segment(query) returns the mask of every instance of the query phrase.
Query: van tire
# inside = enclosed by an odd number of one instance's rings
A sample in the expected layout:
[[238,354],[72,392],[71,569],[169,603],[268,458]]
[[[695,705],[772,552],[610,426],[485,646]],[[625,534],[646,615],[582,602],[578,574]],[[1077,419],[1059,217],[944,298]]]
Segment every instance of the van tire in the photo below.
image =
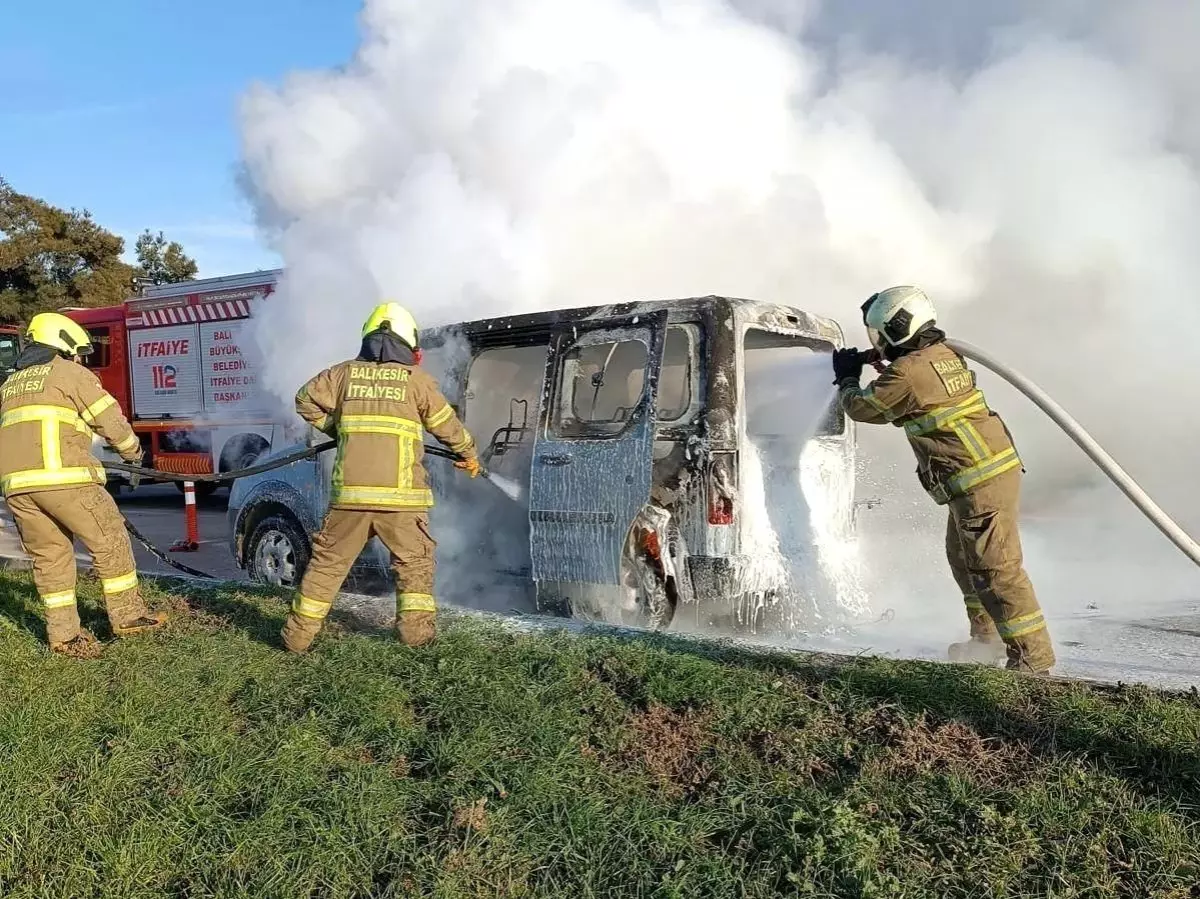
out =
[[252,581],[277,587],[298,587],[311,558],[311,543],[304,529],[292,516],[285,514],[275,514],[267,517],[255,524],[246,543],[245,567]]

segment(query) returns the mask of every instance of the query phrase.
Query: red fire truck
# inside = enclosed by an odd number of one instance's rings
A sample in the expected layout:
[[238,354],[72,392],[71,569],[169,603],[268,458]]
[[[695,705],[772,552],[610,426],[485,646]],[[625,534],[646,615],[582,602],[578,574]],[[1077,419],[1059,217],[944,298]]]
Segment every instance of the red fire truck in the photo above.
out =
[[[142,440],[147,466],[180,474],[224,472],[246,467],[284,437],[283,425],[273,420],[258,386],[257,365],[247,343],[246,326],[256,306],[273,293],[280,271],[272,270],[150,287],[121,305],[102,308],[69,308],[62,311],[90,332],[95,350],[84,362],[116,399]],[[102,460],[118,460],[106,446],[97,445],[93,450]]]

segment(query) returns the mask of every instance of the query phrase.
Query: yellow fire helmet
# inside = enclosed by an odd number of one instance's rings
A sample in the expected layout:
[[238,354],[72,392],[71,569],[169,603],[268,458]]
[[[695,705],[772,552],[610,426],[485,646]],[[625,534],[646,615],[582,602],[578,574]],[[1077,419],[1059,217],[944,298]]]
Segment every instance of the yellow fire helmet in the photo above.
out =
[[93,351],[91,338],[87,331],[79,324],[66,316],[56,313],[39,313],[32,318],[26,330],[26,336],[29,341],[52,347],[69,356],[87,356]]
[[411,348],[416,349],[418,345],[418,329],[414,318],[403,306],[394,302],[385,302],[375,308],[365,322],[362,329],[362,336],[365,337],[385,325]]

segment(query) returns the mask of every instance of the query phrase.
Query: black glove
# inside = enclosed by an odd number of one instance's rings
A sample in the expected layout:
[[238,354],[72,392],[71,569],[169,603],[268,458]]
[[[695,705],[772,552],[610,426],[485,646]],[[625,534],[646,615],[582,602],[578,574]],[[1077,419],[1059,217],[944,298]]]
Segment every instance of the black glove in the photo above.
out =
[[861,376],[864,364],[857,348],[844,348],[833,351],[832,362],[836,384],[846,379],[853,379],[857,381]]

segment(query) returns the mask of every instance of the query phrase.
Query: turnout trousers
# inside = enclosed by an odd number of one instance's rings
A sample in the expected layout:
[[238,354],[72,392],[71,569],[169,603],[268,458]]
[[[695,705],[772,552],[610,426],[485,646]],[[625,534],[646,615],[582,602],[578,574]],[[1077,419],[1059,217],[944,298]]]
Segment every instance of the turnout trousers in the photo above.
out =
[[45,608],[48,640],[52,645],[70,642],[81,633],[76,598],[77,569],[73,542],[77,537],[92,555],[94,567],[100,579],[107,613],[114,632],[120,634],[149,614],[139,592],[135,561],[123,520],[113,499],[102,486],[92,485],[23,493],[7,499],[24,548],[31,558],[34,583]]
[[1042,673],[1049,670],[1056,661],[1046,623],[1032,584],[1023,567],[1023,556],[1018,527],[1018,514],[1021,471],[1016,469],[985,482],[968,494],[951,500],[946,535],[946,550],[951,570],[964,598],[972,639],[985,642],[1004,640],[1009,667]]
[[396,585],[396,636],[407,645],[418,646],[429,642],[435,635],[436,606],[433,593],[436,543],[431,534],[427,511],[374,511],[329,509],[320,532],[313,539],[313,554],[282,632],[283,644],[292,652],[305,652],[318,634],[351,567],[371,537],[377,536],[389,552]]

